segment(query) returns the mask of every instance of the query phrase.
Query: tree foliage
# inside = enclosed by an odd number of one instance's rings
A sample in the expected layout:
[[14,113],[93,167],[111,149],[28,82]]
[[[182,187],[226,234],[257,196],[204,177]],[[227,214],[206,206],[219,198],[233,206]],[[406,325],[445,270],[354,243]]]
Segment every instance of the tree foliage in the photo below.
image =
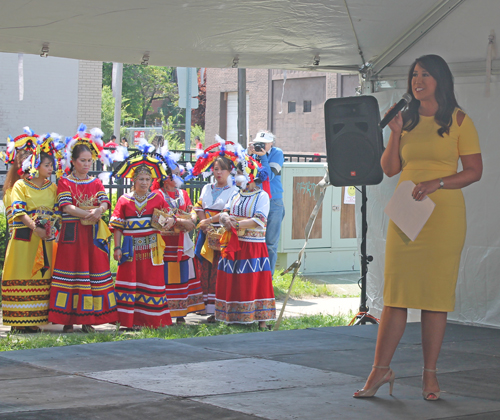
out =
[[199,104],[198,108],[192,111],[192,125],[194,126],[199,125],[204,131],[205,127],[205,119],[206,97],[206,71],[205,71],[202,79],[201,69],[198,72],[198,83],[199,91],[198,98]]
[[[123,69],[122,98],[126,100],[125,109],[130,116],[136,121],[137,125],[143,125],[145,120],[147,125],[151,125],[155,119],[162,118],[162,113],[165,118],[179,114],[180,110],[177,105],[178,99],[178,91],[175,73],[175,69],[171,67],[164,67],[124,64]],[[103,86],[112,86],[112,63],[103,63]],[[162,112],[155,112],[152,106],[154,101],[162,101],[160,107]]]
[[[141,65],[123,64],[122,98],[122,121],[128,126],[151,126],[158,122],[162,124],[165,138],[173,144],[179,144],[184,141],[185,109],[178,108],[178,88],[176,76],[176,69],[171,67],[145,66]],[[113,131],[114,99],[112,95],[112,63],[103,63],[102,119],[102,129],[105,134],[105,138],[109,138]],[[206,82],[200,83],[200,71],[198,75],[199,95],[199,108],[192,111],[192,139],[194,139],[194,132],[204,139],[206,92]]]
[[[104,137],[103,138],[107,141],[113,135],[114,131],[114,114],[115,100],[112,93],[110,86],[103,86],[101,96],[102,94],[101,111],[101,128],[104,133]],[[132,121],[132,119],[126,110],[125,107],[128,101],[122,99],[121,121],[126,123]],[[122,126],[120,134],[120,138],[126,135],[126,128]]]

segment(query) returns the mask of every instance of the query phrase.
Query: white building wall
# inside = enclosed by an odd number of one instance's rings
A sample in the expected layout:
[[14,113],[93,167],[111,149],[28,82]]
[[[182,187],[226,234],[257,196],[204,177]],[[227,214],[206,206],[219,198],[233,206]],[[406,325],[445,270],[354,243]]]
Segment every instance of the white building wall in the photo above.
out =
[[56,132],[64,136],[71,136],[75,134],[80,123],[85,123],[89,128],[101,126],[101,119],[102,62],[78,60],[50,57],[44,59],[36,55],[24,55],[24,97],[22,101],[19,100],[18,54],[0,53],[0,143],[4,142],[8,135],[15,136],[22,134],[24,126],[28,126],[38,134],[50,132]]
[[56,132],[62,135],[73,135],[76,131],[77,126],[79,61],[52,57],[44,58],[34,55],[24,55],[24,99],[19,101],[18,54],[0,53],[0,142],[4,142],[8,135],[16,136],[23,133],[23,126],[29,126],[37,133]]

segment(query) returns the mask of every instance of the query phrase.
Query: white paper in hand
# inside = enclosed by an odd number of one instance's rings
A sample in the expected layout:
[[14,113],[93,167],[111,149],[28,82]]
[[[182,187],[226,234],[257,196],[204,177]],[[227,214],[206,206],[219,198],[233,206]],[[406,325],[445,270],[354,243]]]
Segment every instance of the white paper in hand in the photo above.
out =
[[412,194],[415,184],[409,180],[400,183],[386,207],[384,211],[390,218],[408,237],[411,241],[415,240],[435,208],[435,203],[429,197],[425,197],[422,201],[417,201],[413,199]]
[[160,226],[165,227],[165,224],[166,226],[168,220],[167,219],[167,218],[162,215],[160,215],[158,219],[158,224],[159,222]]

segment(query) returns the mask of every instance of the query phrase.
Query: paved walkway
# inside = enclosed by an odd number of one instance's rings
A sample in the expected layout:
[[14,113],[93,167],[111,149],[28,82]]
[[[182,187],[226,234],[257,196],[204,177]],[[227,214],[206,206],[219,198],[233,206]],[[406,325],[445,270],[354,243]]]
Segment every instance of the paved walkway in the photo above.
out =
[[450,324],[447,329],[439,365],[439,381],[444,392],[441,401],[427,402],[422,399],[420,387],[422,362],[419,323],[408,325],[392,364],[396,377],[393,396],[389,396],[387,385],[382,386],[374,399],[352,399],[352,393],[361,387],[372,363],[378,326],[336,327],[289,331],[267,332],[173,340],[150,339],[6,352],[0,353],[0,419],[31,420],[63,420],[104,419],[109,420],[158,419],[209,420],[307,419],[316,420],[336,419],[349,420],[371,419],[398,420],[406,419],[491,420],[500,418],[500,330]]
[[[378,326],[335,327],[288,331],[265,332],[173,340],[147,339],[6,352],[0,352],[0,420],[80,420],[95,419],[118,420],[146,419],[221,420],[324,420],[328,419],[357,420],[368,418],[376,420],[499,420],[500,413],[500,330],[455,324],[448,325],[439,363],[439,381],[443,391],[441,401],[425,402],[421,395],[422,354],[419,322],[408,324],[391,366],[397,375],[393,395],[389,396],[389,385],[382,386],[374,399],[352,399],[352,393],[361,387],[372,365]],[[343,299],[325,298],[289,301],[286,316],[317,313],[357,312],[359,298]],[[204,322],[204,318],[191,314],[187,321],[193,323]],[[60,332],[60,326],[48,326],[56,332]]]
[[[500,330],[452,324],[448,325],[439,363],[439,381],[444,392],[439,402],[425,402],[421,396],[421,343],[419,323],[410,323],[407,327],[392,363],[396,376],[393,396],[389,396],[387,385],[382,386],[374,399],[352,399],[352,392],[362,387],[372,363],[378,326],[374,325],[254,333],[173,340],[149,339],[5,352],[0,353],[0,420],[83,420],[91,419],[124,420],[133,419],[240,420],[340,419],[344,420],[375,419],[400,420],[404,419],[491,420],[500,418]],[[360,298],[289,300],[285,316],[296,316],[300,314],[356,312]],[[203,317],[191,315],[186,318],[191,323],[205,322]],[[328,279],[334,286],[351,287],[353,283],[335,283]],[[47,329],[59,333],[61,326],[48,326]],[[99,329],[114,328],[102,325]],[[6,327],[0,327],[4,334]]]

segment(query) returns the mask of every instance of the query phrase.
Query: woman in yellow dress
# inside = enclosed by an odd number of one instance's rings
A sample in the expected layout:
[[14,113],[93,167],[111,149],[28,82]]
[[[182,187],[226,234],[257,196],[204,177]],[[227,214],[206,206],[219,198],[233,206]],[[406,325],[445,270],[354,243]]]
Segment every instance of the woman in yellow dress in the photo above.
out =
[[9,235],[12,235],[12,204],[11,195],[12,189],[14,185],[19,179],[23,179],[26,175],[22,168],[22,162],[28,157],[30,152],[24,150],[20,150],[10,161],[9,158],[4,159],[6,164],[11,163],[11,167],[10,167],[5,180],[4,184],[2,188],[3,196],[2,200],[4,205],[7,223],[9,228]]
[[53,226],[56,219],[55,204],[57,187],[49,180],[54,168],[54,150],[52,138],[47,135],[44,140],[32,134],[17,139],[16,143],[32,142],[25,147],[34,152],[21,164],[26,176],[15,183],[10,193],[11,211],[12,237],[8,244],[2,280],[2,308],[4,325],[10,325],[12,331],[25,332],[40,332],[39,325],[47,324],[52,270],[52,257],[54,234]]
[[[465,204],[461,189],[479,180],[482,175],[482,161],[477,132],[471,119],[459,107],[455,97],[451,71],[445,61],[437,55],[427,55],[419,58],[411,66],[408,79],[408,93],[413,96],[407,110],[397,115],[389,124],[391,131],[390,139],[381,159],[381,164],[385,174],[390,177],[401,173],[399,181],[412,180],[416,185],[412,192],[413,199],[420,201],[429,196],[436,205],[434,211],[418,236],[413,243],[391,220],[388,227],[386,247],[384,297],[384,306],[379,327],[373,368],[363,389],[356,392],[353,397],[372,397],[381,385],[389,382],[391,394],[395,376],[389,366],[406,326],[407,308],[421,309],[422,344],[424,364],[422,380],[422,395],[426,401],[439,400],[440,390],[436,375],[436,366],[446,327],[447,313],[454,310],[456,282],[466,230]],[[462,164],[463,170],[457,173],[458,159]]]

